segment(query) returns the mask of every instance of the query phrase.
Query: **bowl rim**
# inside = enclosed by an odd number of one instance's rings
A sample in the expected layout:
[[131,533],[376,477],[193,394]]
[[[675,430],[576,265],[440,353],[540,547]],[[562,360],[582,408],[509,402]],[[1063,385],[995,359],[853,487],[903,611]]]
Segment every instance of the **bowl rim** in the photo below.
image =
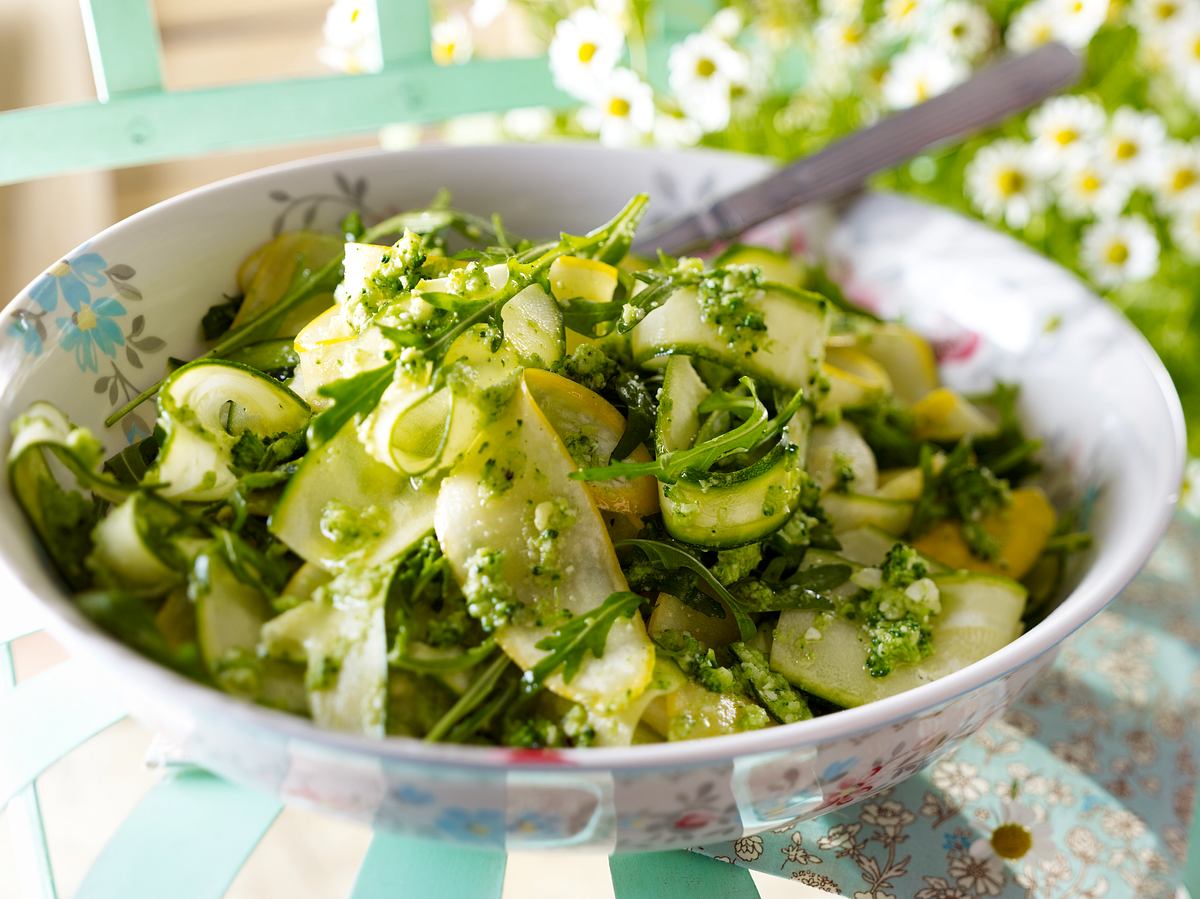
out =
[[[1122,552],[1098,582],[1085,577],[1043,621],[987,657],[932,682],[874,702],[787,725],[706,739],[615,747],[539,750],[432,743],[409,737],[374,738],[321,729],[309,719],[248,702],[188,678],[144,656],[101,629],[72,603],[64,588],[47,597],[10,556],[7,543],[0,547],[0,575],[8,575],[28,599],[49,616],[48,628],[71,648],[101,662],[107,673],[135,692],[177,696],[180,704],[225,721],[268,730],[276,737],[400,764],[449,766],[466,770],[522,769],[550,772],[682,768],[801,748],[878,729],[941,707],[1043,657],[1102,610],[1138,573],[1170,524],[1186,464],[1186,427],[1180,400],[1165,366],[1139,331],[1128,320],[1088,288],[1087,301],[1093,314],[1099,311],[1130,344],[1153,379],[1170,422],[1170,438],[1160,444],[1171,480],[1163,485],[1149,526],[1121,546]],[[540,154],[555,157],[567,154],[696,159],[761,163],[764,174],[773,163],[764,157],[709,149],[610,148],[578,141],[555,141],[536,144],[431,145],[402,149],[367,148],[314,156],[257,169],[197,187],[153,205],[112,224],[64,255],[68,256],[203,194],[233,190],[269,178],[330,166],[391,157],[401,161],[433,156],[471,160],[509,153]],[[993,230],[952,210],[905,196],[903,201],[937,214],[958,218],[968,225]],[[11,301],[0,314],[0,330],[12,323],[17,305]],[[1012,237],[1001,234],[1017,252],[1037,253]],[[13,298],[26,296],[40,274]],[[47,579],[58,580],[43,562]],[[1055,266],[1065,277],[1075,278],[1068,270]]]

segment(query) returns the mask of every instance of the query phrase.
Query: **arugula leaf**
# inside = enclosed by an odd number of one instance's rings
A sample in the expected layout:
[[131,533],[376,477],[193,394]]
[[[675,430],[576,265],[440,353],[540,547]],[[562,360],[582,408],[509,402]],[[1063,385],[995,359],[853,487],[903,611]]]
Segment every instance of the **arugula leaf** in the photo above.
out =
[[501,651],[492,662],[466,690],[453,705],[434,725],[424,736],[425,742],[437,742],[461,721],[480,707],[487,708],[483,705],[505,672],[512,663],[508,656]]
[[628,547],[638,549],[651,561],[668,570],[684,569],[691,572],[708,586],[717,597],[723,602],[735,619],[742,639],[747,641],[753,638],[757,629],[743,605],[715,576],[700,560],[683,548],[663,541],[643,538],[631,538],[615,542],[617,550]]
[[397,363],[393,361],[384,365],[320,387],[317,393],[332,400],[332,405],[314,417],[308,427],[308,443],[310,448],[315,449],[332,439],[346,424],[356,417],[365,417],[377,406],[383,394],[394,378]]
[[564,682],[570,682],[578,672],[588,652],[598,659],[603,656],[609,631],[618,618],[631,617],[646,599],[640,595],[627,591],[619,591],[612,594],[600,605],[567,621],[552,633],[535,644],[538,649],[546,650],[548,654],[526,672],[522,678],[522,691],[529,693],[539,689],[546,678],[561,667]]
[[764,442],[778,437],[804,401],[804,390],[798,390],[775,417],[771,418],[766,407],[757,396],[757,389],[752,379],[744,377],[739,380],[749,390],[750,396],[745,401],[750,413],[742,423],[730,430],[687,449],[661,453],[657,458],[646,462],[622,462],[600,467],[591,467],[572,472],[570,476],[576,480],[595,481],[626,477],[631,478],[650,475],[665,483],[675,483],[683,474],[700,475],[706,473],[718,462],[730,456],[750,451]]
[[158,435],[152,435],[129,445],[106,460],[103,467],[105,471],[113,476],[119,483],[130,486],[137,486],[153,464],[159,452],[160,444]]
[[656,421],[657,413],[657,405],[647,389],[641,377],[634,372],[624,371],[617,377],[614,387],[615,393],[626,404],[625,427],[619,440],[610,455],[610,462],[627,458],[639,444],[645,442],[652,432]]
[[229,331],[244,301],[244,296],[226,297],[224,302],[215,304],[208,309],[201,320],[201,326],[205,341],[211,341],[218,338]]
[[848,581],[852,573],[851,566],[842,564],[823,564],[800,570],[785,581],[786,586],[799,588],[817,593],[822,593],[832,591]]

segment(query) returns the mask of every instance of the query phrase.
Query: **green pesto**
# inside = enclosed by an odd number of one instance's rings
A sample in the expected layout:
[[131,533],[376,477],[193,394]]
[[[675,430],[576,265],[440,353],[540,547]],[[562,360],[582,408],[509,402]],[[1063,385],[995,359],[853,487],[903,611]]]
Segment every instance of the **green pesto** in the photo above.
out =
[[576,347],[574,351],[562,361],[559,373],[582,386],[597,392],[603,390],[607,383],[615,377],[619,367],[617,361],[602,349],[594,344],[584,343]]
[[492,632],[510,622],[519,605],[513,589],[504,579],[503,572],[504,550],[480,548],[467,560],[465,581],[461,587],[467,602],[467,611],[474,618],[478,620],[485,631]]
[[717,561],[709,568],[722,584],[728,585],[747,577],[755,570],[762,560],[762,548],[760,544],[755,543],[733,549],[717,551]]
[[874,677],[887,676],[898,664],[913,664],[933,653],[932,622],[941,609],[937,587],[928,577],[928,568],[917,552],[908,544],[898,543],[890,549],[880,569],[864,569],[851,579],[862,588],[855,595],[839,604],[836,611],[845,617],[860,622],[868,644],[866,669]]
[[764,707],[782,724],[813,718],[813,714],[804,698],[783,675],[771,670],[766,656],[761,651],[741,642],[732,644],[731,649],[739,660],[741,671],[753,692]]
[[562,579],[559,561],[561,538],[572,526],[576,519],[576,512],[569,502],[561,496],[541,502],[529,512],[525,526],[527,534],[527,551],[530,561],[530,569],[533,577],[545,583],[554,584]]
[[335,499],[326,503],[321,512],[319,525],[321,533],[341,551],[349,552],[378,537],[384,532],[387,524],[383,511],[372,504],[359,509]]
[[699,280],[697,287],[701,320],[715,326],[719,335],[725,340],[729,348],[742,355],[749,356],[756,352],[767,338],[765,316],[751,301],[762,288],[761,269],[752,266],[732,265],[727,268],[714,270]]
[[402,295],[407,295],[421,279],[421,267],[425,260],[422,237],[406,229],[401,237],[382,258],[380,264],[365,280],[363,284],[352,287],[352,292],[343,305],[343,312],[346,320],[357,333],[365,330],[379,314],[390,306]]
[[524,470],[526,465],[526,458],[524,453],[516,449],[510,449],[500,454],[492,456],[485,460],[481,474],[481,485],[489,497],[507,492]]

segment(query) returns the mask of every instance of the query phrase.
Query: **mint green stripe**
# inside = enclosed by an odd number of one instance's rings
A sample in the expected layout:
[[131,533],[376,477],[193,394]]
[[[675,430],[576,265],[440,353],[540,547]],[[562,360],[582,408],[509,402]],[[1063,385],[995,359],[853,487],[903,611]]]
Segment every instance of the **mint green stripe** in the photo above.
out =
[[117,830],[85,877],[75,899],[220,899],[282,808],[278,800],[233,785],[203,771],[193,770],[171,775],[155,786]]
[[98,97],[103,101],[124,93],[161,90],[162,84],[159,37],[150,6],[150,0],[81,0],[84,24]]
[[44,769],[93,735],[125,716],[124,707],[105,685],[96,681],[93,671],[76,661],[67,661],[35,677],[20,683],[14,691],[0,696],[0,809],[16,793],[38,776]]
[[[118,166],[268,143],[282,143],[368,131],[393,122],[438,120],[461,114],[501,110],[528,105],[570,106],[572,101],[552,86],[545,59],[477,60],[463,65],[441,67],[425,62],[392,67],[382,73],[241,84],[189,91],[122,95],[105,104],[90,103],[11,110],[0,115],[0,185],[76,169]],[[86,135],[86,139],[64,139],[64,135]]]
[[[27,863],[26,870],[30,871],[37,888],[37,894],[46,899],[57,899],[58,894],[48,847],[36,783],[30,783],[10,800],[9,812],[13,819],[14,835],[14,848],[20,858]],[[7,643],[0,641],[0,696],[14,692],[16,688],[15,669],[11,647]],[[25,831],[19,830],[22,824]]]
[[431,59],[431,0],[375,0],[379,24],[379,33],[383,62],[387,65],[400,61],[427,61]]
[[759,894],[747,869],[710,859],[687,851],[678,851],[612,856],[609,863],[616,899],[707,899],[714,896],[723,899],[758,899]]
[[400,899],[404,897],[447,896],[456,899],[497,899],[501,895],[507,858],[503,852],[419,840],[381,831],[376,833],[357,876],[351,899]]

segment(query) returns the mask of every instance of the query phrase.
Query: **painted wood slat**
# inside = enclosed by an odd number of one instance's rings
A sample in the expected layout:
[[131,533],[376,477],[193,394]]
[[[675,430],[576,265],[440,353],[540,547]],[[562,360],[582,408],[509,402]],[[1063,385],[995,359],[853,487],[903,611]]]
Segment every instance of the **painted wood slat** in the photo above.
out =
[[500,899],[507,859],[505,853],[449,844],[428,842],[379,831],[375,835],[357,876],[351,899],[393,899],[405,896],[452,896],[456,899]]
[[447,67],[416,63],[371,74],[242,84],[191,91],[122,95],[105,104],[90,103],[26,108],[0,113],[0,185],[93,166],[119,166],[254,145],[289,142],[368,131],[389,123],[434,121],[457,115],[535,105],[564,106],[573,102],[551,85],[544,59],[483,60]]
[[97,93],[102,102],[123,94],[161,90],[162,83],[160,38],[149,0],[81,0],[83,20]]
[[14,691],[0,695],[0,735],[20,735],[19,739],[0,739],[0,809],[16,793],[30,783],[50,765],[95,734],[124,717],[126,712],[105,681],[97,681],[91,669],[76,661],[67,661],[18,685]]
[[193,769],[170,775],[152,789],[112,836],[84,879],[75,899],[220,899],[283,807],[277,799],[237,787],[208,773]]
[[375,0],[378,20],[381,57],[385,66],[409,61],[426,62],[431,61],[431,0]]
[[698,899],[702,897],[720,897],[724,899],[759,899],[759,894],[748,869],[702,857],[690,852],[681,850],[632,855],[614,856],[609,861],[616,899]]

